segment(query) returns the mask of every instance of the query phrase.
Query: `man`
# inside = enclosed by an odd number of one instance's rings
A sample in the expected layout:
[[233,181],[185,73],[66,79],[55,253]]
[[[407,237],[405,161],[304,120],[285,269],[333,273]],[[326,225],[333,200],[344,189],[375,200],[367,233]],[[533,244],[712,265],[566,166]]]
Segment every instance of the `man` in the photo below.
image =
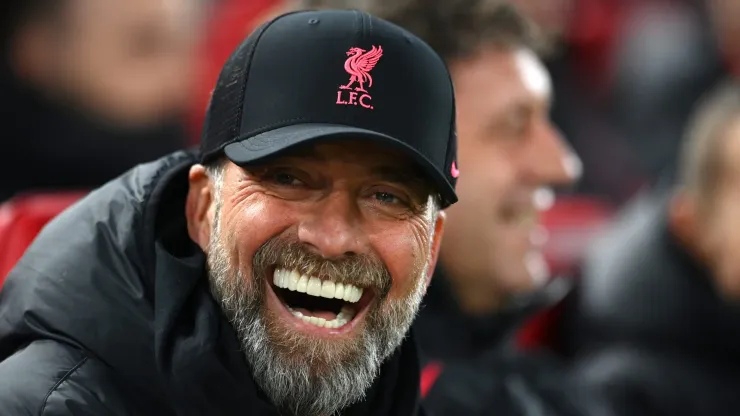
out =
[[589,254],[583,268],[582,284],[572,317],[576,339],[576,371],[605,393],[621,415],[721,415],[740,406],[737,350],[740,346],[740,314],[737,303],[740,298],[740,265],[738,253],[740,230],[738,222],[740,172],[737,168],[740,157],[740,84],[733,82],[722,85],[704,102],[691,122],[682,152],[679,184],[669,191],[658,190],[639,198]]
[[434,268],[445,221],[440,209],[455,203],[456,159],[453,89],[443,60],[417,37],[385,21],[354,11],[288,13],[261,26],[236,49],[221,73],[209,107],[199,158],[180,152],[135,169],[93,193],[45,229],[9,277],[0,298],[0,414],[40,413],[46,415],[72,414],[365,415],[416,415],[420,371],[413,338],[406,336]]
[[[0,8],[0,120],[3,126],[3,154],[11,156],[0,170],[0,200],[29,189],[42,188],[89,188],[100,185],[135,165],[181,148],[187,140],[181,126],[189,96],[190,72],[198,26],[198,6],[192,0],[8,0]],[[117,156],[112,158],[95,158],[103,151]],[[53,173],[26,167],[43,166]]]

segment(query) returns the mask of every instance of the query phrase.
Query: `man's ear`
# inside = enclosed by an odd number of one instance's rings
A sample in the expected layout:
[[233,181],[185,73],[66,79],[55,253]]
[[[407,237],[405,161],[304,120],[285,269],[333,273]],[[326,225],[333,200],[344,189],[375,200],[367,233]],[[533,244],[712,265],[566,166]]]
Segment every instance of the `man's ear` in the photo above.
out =
[[698,240],[699,236],[699,210],[696,199],[687,193],[684,189],[680,189],[672,197],[669,203],[668,210],[668,216],[669,228],[672,234],[679,240],[680,244],[694,254],[700,255],[699,244]]
[[444,232],[444,227],[446,220],[446,212],[439,210],[435,219],[434,230],[432,237],[430,255],[430,261],[427,268],[426,287],[431,283],[431,279],[434,273],[438,259],[442,239]]
[[209,183],[209,179],[204,166],[199,164],[194,164],[189,171],[189,189],[186,201],[186,205],[185,209],[188,231],[190,238],[200,246],[202,250],[206,251],[210,241],[213,219],[213,211],[210,209],[214,202],[214,197],[212,188]]

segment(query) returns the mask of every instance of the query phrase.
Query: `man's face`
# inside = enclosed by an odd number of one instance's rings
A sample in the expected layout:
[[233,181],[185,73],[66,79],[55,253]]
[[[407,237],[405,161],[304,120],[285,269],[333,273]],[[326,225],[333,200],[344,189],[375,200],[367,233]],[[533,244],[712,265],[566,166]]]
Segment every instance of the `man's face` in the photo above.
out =
[[185,109],[190,88],[193,46],[197,33],[197,13],[196,2],[188,0],[72,0],[62,10],[63,14],[31,28],[26,36],[33,37],[37,55],[30,68],[47,92],[54,93],[114,122],[133,124],[146,124],[158,119],[178,114]]
[[[405,157],[367,143],[345,141],[314,145],[245,169],[228,162],[220,186],[211,185],[213,201],[206,216],[207,239],[196,237],[207,252],[212,292],[236,329],[257,382],[277,406],[292,414],[311,415],[331,414],[361,398],[375,378],[382,362],[399,346],[412,321],[428,283],[427,275],[434,263],[443,221],[430,202],[430,190]],[[203,191],[202,181],[195,181],[191,170],[191,194]]]
[[553,197],[543,186],[570,183],[578,173],[579,161],[566,147],[548,118],[551,90],[549,75],[538,59],[529,50],[507,50],[491,46],[472,58],[457,62],[451,66],[456,94],[460,177],[457,186],[459,203],[447,210],[448,224],[441,254],[442,264],[450,277],[476,286],[479,293],[489,299],[493,290],[499,296],[531,288],[536,280],[545,278],[547,271],[536,241],[538,210]]
[[699,230],[699,239],[718,288],[728,298],[740,301],[740,217],[738,213],[740,209],[740,147],[740,118],[727,129],[725,142],[720,145],[725,147],[721,153],[721,166],[716,187],[711,192],[711,196],[706,203],[698,202],[706,208],[701,213],[701,220]]

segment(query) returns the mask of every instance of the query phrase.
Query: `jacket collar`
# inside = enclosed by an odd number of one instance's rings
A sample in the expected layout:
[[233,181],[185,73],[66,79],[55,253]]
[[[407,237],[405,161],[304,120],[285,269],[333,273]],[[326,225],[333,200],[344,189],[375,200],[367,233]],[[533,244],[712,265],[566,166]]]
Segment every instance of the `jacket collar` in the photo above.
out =
[[514,333],[524,321],[539,312],[561,301],[573,286],[570,279],[557,278],[532,293],[511,298],[500,309],[488,314],[473,316],[463,313],[453,293],[449,278],[442,267],[438,267],[434,275],[419,316],[415,325],[425,359],[450,359],[479,354],[498,348],[507,348],[512,346]]

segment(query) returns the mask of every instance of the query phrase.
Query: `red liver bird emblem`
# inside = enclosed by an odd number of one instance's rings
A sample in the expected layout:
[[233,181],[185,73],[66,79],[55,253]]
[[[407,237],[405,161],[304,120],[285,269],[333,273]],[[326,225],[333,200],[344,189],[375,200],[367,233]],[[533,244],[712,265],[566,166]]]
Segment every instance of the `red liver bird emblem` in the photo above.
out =
[[383,52],[382,47],[373,46],[369,51],[356,47],[351,47],[347,53],[349,57],[345,62],[344,68],[350,76],[349,82],[345,85],[341,85],[339,89],[352,89],[352,85],[356,83],[360,85],[353,89],[360,92],[366,92],[365,87],[366,82],[368,88],[372,86],[373,80],[370,72],[375,66],[382,56]]

